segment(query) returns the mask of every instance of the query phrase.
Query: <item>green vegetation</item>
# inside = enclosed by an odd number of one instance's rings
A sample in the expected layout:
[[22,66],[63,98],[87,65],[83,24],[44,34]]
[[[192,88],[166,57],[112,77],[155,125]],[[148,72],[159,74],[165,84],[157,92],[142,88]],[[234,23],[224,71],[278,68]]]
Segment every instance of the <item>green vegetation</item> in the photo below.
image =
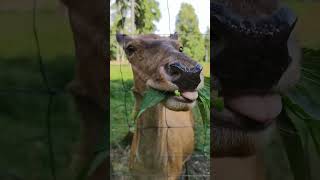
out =
[[[0,19],[1,23],[0,34],[0,124],[0,140],[1,144],[0,153],[0,173],[1,179],[6,179],[5,174],[9,173],[14,174],[23,179],[38,180],[51,179],[51,172],[48,141],[47,136],[47,125],[45,119],[49,97],[43,92],[45,89],[39,70],[38,60],[36,56],[36,49],[32,26],[32,12],[26,8],[32,6],[32,1],[28,1],[25,6],[17,5],[17,9],[8,11],[0,11]],[[46,7],[37,11],[36,22],[42,55],[50,86],[61,91],[65,89],[66,84],[72,79],[75,59],[73,53],[73,41],[67,17],[62,13],[58,13],[52,8],[55,1],[50,1],[50,8]],[[51,122],[53,138],[53,149],[55,156],[55,166],[58,179],[69,179],[64,177],[71,158],[71,152],[74,148],[75,144],[78,140],[79,119],[76,111],[73,106],[72,98],[68,94],[62,93],[54,96],[52,106]],[[17,89],[22,90],[26,90],[28,92],[16,91]]]
[[[318,172],[313,170],[318,166],[316,166],[320,161],[320,115],[319,111],[320,107],[320,50],[316,51],[308,49],[304,49],[304,60],[302,63],[302,75],[301,80],[296,87],[289,91],[289,93],[283,96],[284,111],[281,117],[280,126],[281,135],[284,142],[285,148],[292,173],[296,179],[303,179],[310,180],[319,178]],[[294,132],[297,136],[293,138],[288,135],[288,131]],[[291,150],[295,148],[295,152]]]
[[135,24],[137,33],[142,34],[151,33],[155,31],[156,30],[156,26],[154,23],[155,21],[159,21],[161,17],[161,15],[158,5],[159,7],[159,3],[157,1],[153,0],[134,0],[136,1],[135,12]]
[[[135,5],[134,12],[131,11],[131,4],[129,0],[116,0],[114,4],[111,5],[111,9],[113,12],[110,17],[110,60],[115,60],[120,61],[125,60],[124,56],[117,43],[115,37],[116,32],[131,34],[148,34],[153,33],[156,29],[155,22],[160,20],[161,14],[158,6],[158,2],[154,0],[135,0]],[[134,15],[134,24],[132,24],[132,18]],[[131,15],[128,14],[131,13]]]
[[180,10],[177,16],[176,22],[176,26],[175,30],[179,35],[179,40],[182,44],[184,49],[184,53],[188,55],[194,59],[198,61],[203,61],[205,60],[206,50],[205,48],[210,46],[209,45],[205,45],[205,42],[210,43],[209,41],[205,41],[203,36],[201,34],[199,28],[199,21],[192,5],[186,3],[182,3],[181,6]]
[[319,17],[320,2],[318,1],[313,1],[309,0],[305,1],[297,0],[284,0],[294,11],[298,16],[298,20],[296,32],[298,35],[298,39],[302,45],[302,46],[306,48],[319,49],[320,47],[320,38],[319,34],[320,30],[320,24],[317,18]]

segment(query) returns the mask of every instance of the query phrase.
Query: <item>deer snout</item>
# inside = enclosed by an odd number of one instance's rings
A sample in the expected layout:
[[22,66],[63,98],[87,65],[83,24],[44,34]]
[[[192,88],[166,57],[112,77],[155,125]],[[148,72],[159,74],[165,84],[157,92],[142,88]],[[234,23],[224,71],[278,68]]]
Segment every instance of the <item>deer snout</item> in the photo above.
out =
[[173,63],[169,63],[165,65],[165,69],[167,74],[169,75],[172,82],[173,83],[177,85],[181,91],[193,91],[197,88],[201,81],[201,75],[202,67],[201,65],[197,63],[197,64],[191,67],[185,65],[179,62],[175,62]]

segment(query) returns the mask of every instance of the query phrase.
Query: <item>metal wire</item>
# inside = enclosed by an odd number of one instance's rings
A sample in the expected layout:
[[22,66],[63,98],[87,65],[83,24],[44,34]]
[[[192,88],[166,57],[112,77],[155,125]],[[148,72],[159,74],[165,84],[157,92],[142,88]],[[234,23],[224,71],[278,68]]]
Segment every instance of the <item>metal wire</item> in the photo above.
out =
[[[119,65],[120,71],[121,80],[124,96],[123,98],[124,102],[123,100],[123,105],[125,109],[124,111],[125,117],[126,122],[128,126],[128,130],[130,131],[132,126],[131,125],[129,122],[127,106],[127,91],[124,80],[123,75],[122,68],[122,64],[120,61],[120,67]],[[126,27],[125,26],[125,22],[124,18],[125,18],[124,14],[122,13],[124,13],[121,9],[121,16],[122,24],[122,28]]]
[[39,67],[39,68],[43,83],[49,96],[48,102],[47,105],[47,109],[45,119],[47,132],[48,148],[49,160],[52,178],[55,180],[57,179],[55,165],[55,155],[53,149],[52,126],[51,128],[51,111],[52,107],[53,97],[55,95],[55,91],[52,91],[49,85],[48,79],[45,70],[41,53],[40,44],[38,36],[38,32],[36,24],[36,16],[37,4],[37,0],[33,0],[33,13],[32,17],[33,31],[36,47],[37,56]]

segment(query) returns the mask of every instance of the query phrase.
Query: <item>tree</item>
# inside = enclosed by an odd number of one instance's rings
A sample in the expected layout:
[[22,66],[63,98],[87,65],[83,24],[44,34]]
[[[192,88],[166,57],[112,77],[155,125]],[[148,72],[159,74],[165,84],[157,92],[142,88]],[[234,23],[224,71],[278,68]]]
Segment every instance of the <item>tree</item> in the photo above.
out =
[[192,5],[186,3],[182,3],[181,6],[180,10],[177,16],[175,26],[176,31],[179,35],[179,38],[184,48],[184,52],[188,55],[194,59],[198,61],[203,61],[205,57],[205,50],[204,39],[201,34],[199,28],[199,22],[196,14],[194,9]]
[[121,50],[121,49],[116,41],[115,34],[118,32],[125,32],[127,28],[128,24],[127,26],[128,13],[130,9],[130,0],[116,0],[111,6],[111,10],[113,11],[112,15],[110,17],[110,44],[110,60],[114,60],[115,58],[118,62],[119,61],[123,59],[123,54]]
[[[123,60],[124,58],[123,52],[116,41],[115,36],[116,32],[129,33],[153,33],[156,29],[155,21],[160,21],[161,15],[158,2],[155,0],[117,0],[111,5],[111,9],[113,12],[110,18],[110,55],[112,60],[116,59],[118,61]],[[136,27],[132,27],[132,23],[129,22],[133,20]]]
[[155,21],[159,21],[161,17],[161,14],[159,9],[159,5],[157,1],[153,0],[136,0],[135,9],[135,20],[136,30],[139,34],[146,33],[151,33],[155,31],[156,30],[156,26],[154,23]]

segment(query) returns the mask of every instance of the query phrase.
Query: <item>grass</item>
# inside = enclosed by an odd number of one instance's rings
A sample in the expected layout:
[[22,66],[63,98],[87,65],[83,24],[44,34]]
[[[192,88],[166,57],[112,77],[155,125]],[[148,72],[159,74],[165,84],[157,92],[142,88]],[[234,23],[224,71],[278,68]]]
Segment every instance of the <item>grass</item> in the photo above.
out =
[[294,11],[297,15],[298,17],[298,21],[296,31],[299,40],[303,47],[307,48],[318,49],[320,48],[320,34],[319,36],[320,28],[320,23],[318,23],[317,17],[319,17],[320,13],[319,8],[320,10],[320,2],[318,1],[312,1],[314,2],[309,1],[303,2],[295,0],[285,0],[285,1]]
[[[13,172],[19,176],[24,178],[33,180],[50,179],[50,172],[46,123],[45,119],[48,100],[48,96],[45,94],[31,93],[33,94],[15,93],[9,89],[23,88],[39,90],[44,89],[41,79],[37,64],[32,59],[26,58],[18,58],[14,59],[1,59],[0,62],[1,71],[0,76],[0,90],[8,89],[8,93],[4,92],[0,92],[0,137],[1,147],[0,152],[3,156],[0,156],[0,173]],[[54,151],[56,157],[55,162],[55,166],[59,177],[63,174],[71,157],[71,151],[72,147],[77,140],[79,122],[76,111],[74,110],[70,96],[66,94],[59,94],[54,97],[52,107],[52,116],[51,116],[53,139]],[[61,90],[63,90],[65,86],[72,76],[72,67],[73,69],[72,57],[60,57],[56,59],[50,59],[46,64],[49,81],[51,86]]]
[[[51,179],[51,170],[49,163],[47,131],[45,118],[48,100],[48,95],[39,93],[14,93],[13,89],[24,89],[45,90],[40,73],[32,28],[32,13],[27,10],[18,10],[13,11],[0,11],[0,20],[2,23],[0,30],[0,121],[0,140],[1,144],[0,153],[0,179],[8,179],[4,175],[9,173],[14,174],[23,179],[36,180]],[[50,86],[56,89],[64,90],[66,85],[72,78],[75,59],[74,54],[72,35],[66,18],[51,9],[47,11],[38,11],[37,16],[37,27],[42,55]],[[73,147],[78,140],[79,118],[73,106],[72,98],[68,95],[64,93],[56,95],[53,99],[52,110],[51,117],[56,170],[58,179],[62,179],[69,164]]]

